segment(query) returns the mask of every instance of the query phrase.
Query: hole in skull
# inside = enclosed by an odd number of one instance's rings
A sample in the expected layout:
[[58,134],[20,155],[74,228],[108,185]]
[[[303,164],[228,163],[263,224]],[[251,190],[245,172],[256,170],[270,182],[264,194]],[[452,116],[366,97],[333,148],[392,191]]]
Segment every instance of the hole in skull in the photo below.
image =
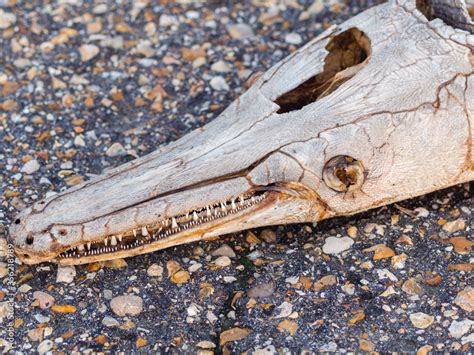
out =
[[62,237],[63,236],[67,235],[67,230],[65,229],[61,229],[60,231],[59,229],[59,233]]
[[28,245],[32,245],[34,240],[34,239],[30,234],[28,237],[27,235],[26,242]]
[[437,18],[442,20],[447,24],[453,27],[462,29],[472,33],[474,17],[474,6],[467,1],[466,5],[456,3],[456,1],[452,0],[447,1],[433,0],[416,0],[416,8],[430,21]]
[[14,223],[17,225],[21,223],[21,220],[20,219],[16,219]]
[[338,87],[351,78],[367,63],[367,58],[371,55],[370,41],[368,37],[362,32],[356,28],[352,28],[337,35],[327,44],[326,49],[329,52],[325,59],[323,71],[304,82],[299,86],[276,99],[275,103],[280,106],[278,113],[283,113],[301,109],[303,107],[335,91]]

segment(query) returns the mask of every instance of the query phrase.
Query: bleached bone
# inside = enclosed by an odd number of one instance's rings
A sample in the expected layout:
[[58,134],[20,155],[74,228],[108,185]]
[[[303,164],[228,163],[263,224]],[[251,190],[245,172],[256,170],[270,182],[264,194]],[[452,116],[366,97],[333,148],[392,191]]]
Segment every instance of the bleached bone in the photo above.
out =
[[333,26],[269,70],[248,90],[211,123],[148,155],[123,165],[97,178],[37,203],[20,213],[11,228],[11,240],[20,259],[27,263],[37,263],[49,260],[64,264],[78,264],[135,255],[258,226],[314,221],[334,216],[348,215],[474,179],[473,121],[474,105],[474,44],[473,23],[465,3],[460,0],[399,0],[386,3],[368,10],[338,26]]

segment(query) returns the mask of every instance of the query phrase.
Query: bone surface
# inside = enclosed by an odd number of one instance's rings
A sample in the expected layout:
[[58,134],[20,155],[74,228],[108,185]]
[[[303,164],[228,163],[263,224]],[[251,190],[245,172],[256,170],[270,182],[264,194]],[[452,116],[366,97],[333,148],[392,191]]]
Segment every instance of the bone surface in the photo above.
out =
[[473,117],[474,109],[474,43],[473,24],[464,1],[417,1],[399,0],[386,3],[368,10],[338,26],[333,26],[266,72],[250,88],[211,123],[150,154],[118,167],[99,177],[39,202],[21,212],[12,224],[10,238],[20,259],[27,263],[51,261],[63,264],[78,264],[136,255],[219,235],[267,225],[317,221],[329,217],[353,214],[474,179]]

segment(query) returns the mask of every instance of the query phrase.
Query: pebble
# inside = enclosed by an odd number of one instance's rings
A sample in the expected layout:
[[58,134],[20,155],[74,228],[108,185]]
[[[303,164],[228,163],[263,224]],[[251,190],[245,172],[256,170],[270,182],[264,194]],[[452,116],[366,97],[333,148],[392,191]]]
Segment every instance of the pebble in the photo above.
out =
[[449,234],[452,234],[459,231],[465,230],[466,226],[464,219],[460,218],[456,219],[456,220],[445,223],[442,228],[443,230],[444,231]]
[[14,24],[16,23],[16,17],[14,14],[6,12],[5,13],[3,9],[0,9],[0,29],[3,30],[8,28]]
[[226,73],[230,71],[230,68],[228,64],[224,61],[221,60],[216,62],[211,66],[211,70],[220,73]]
[[188,267],[188,271],[191,273],[198,271],[201,267],[202,269],[202,264],[200,263],[195,263]]
[[228,91],[231,89],[230,88],[226,81],[224,77],[220,76],[214,76],[210,81],[210,85],[214,90],[219,91]]
[[110,303],[111,308],[113,312],[117,315],[121,317],[128,315],[134,316],[138,315],[142,312],[143,308],[143,302],[141,297],[132,295],[125,295],[119,296],[113,298]]
[[103,320],[102,319],[102,324],[108,327],[117,327],[119,326],[119,322],[114,318],[109,316],[105,316]]
[[289,316],[293,311],[292,310],[293,308],[291,303],[288,302],[284,302],[279,306],[276,308],[279,309],[280,313],[274,318],[285,318]]
[[454,303],[465,311],[468,312],[474,312],[474,288],[472,287],[466,287],[466,288],[458,293],[455,299]]
[[254,36],[254,34],[253,30],[250,26],[246,24],[240,23],[241,24],[236,24],[228,26],[228,32],[231,37],[235,39],[241,40],[250,38]]
[[302,43],[302,37],[297,33],[291,32],[293,33],[287,33],[285,36],[285,42],[289,44],[298,45]]
[[406,293],[410,295],[416,295],[420,296],[423,294],[423,290],[421,286],[417,283],[415,279],[411,278],[409,279],[403,283],[402,288],[402,290]]
[[265,230],[264,228],[258,237],[267,243],[271,244],[276,243],[277,239],[277,235],[276,234],[272,229],[266,228]]
[[162,14],[159,19],[159,26],[162,27],[170,27],[175,25],[179,25],[179,22],[175,16],[164,14]]
[[354,243],[353,239],[349,237],[344,237],[340,238],[334,237],[330,237],[326,238],[323,247],[323,252],[326,254],[331,254],[336,255],[350,249]]
[[51,340],[47,339],[43,341],[38,345],[37,350],[39,354],[43,354],[51,350],[53,346],[53,342]]
[[40,165],[38,161],[34,159],[32,159],[25,163],[20,171],[26,174],[32,174],[39,170],[40,169]]
[[50,317],[42,315],[43,314],[37,314],[33,316],[35,317],[34,318],[40,323],[48,323],[50,321]]
[[33,298],[39,302],[39,306],[41,309],[45,309],[49,308],[54,305],[55,301],[55,298],[49,294],[45,292],[41,291],[35,291],[33,294]]
[[98,46],[91,44],[84,44],[80,46],[79,50],[82,62],[86,62],[92,59],[98,54],[100,50]]
[[150,265],[147,270],[147,272],[148,276],[162,278],[164,270],[163,267],[155,263],[155,264]]
[[225,244],[224,244],[210,253],[213,256],[226,256],[230,258],[235,258],[236,256],[236,255],[234,251],[229,245]]
[[57,282],[71,283],[76,275],[76,271],[74,266],[63,266],[59,265],[58,267],[56,281]]
[[271,296],[274,292],[274,285],[271,283],[265,283],[254,286],[247,293],[248,297],[253,298],[262,298]]
[[117,143],[113,143],[107,150],[105,154],[110,157],[125,156],[127,153],[124,147],[120,143],[116,142]]
[[222,257],[218,257],[214,262],[214,265],[221,267],[225,267],[231,265],[231,259],[227,256],[220,256]]
[[411,322],[416,328],[423,329],[427,328],[433,323],[434,319],[434,317],[430,315],[420,312],[416,312],[418,313],[414,313],[409,316]]
[[0,238],[0,258],[6,257],[8,252],[8,244],[6,238],[2,238],[4,237]]
[[451,337],[458,339],[460,338],[470,331],[471,327],[474,327],[474,321],[473,321],[469,319],[464,319],[466,320],[458,321],[454,320],[448,329]]

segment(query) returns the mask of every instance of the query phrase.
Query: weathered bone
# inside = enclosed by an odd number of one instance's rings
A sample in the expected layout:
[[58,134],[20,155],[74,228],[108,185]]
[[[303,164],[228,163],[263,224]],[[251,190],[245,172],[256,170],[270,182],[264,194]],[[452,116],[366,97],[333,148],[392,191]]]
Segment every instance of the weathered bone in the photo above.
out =
[[253,227],[275,224],[314,221],[338,215],[348,215],[474,179],[473,117],[474,111],[474,38],[473,23],[465,3],[460,0],[394,0],[364,12],[339,26],[332,27],[265,73],[253,86],[211,123],[155,152],[119,167],[102,176],[37,203],[20,213],[11,228],[11,240],[20,259],[28,263],[36,263],[49,260],[64,264],[77,264],[130,256]]

